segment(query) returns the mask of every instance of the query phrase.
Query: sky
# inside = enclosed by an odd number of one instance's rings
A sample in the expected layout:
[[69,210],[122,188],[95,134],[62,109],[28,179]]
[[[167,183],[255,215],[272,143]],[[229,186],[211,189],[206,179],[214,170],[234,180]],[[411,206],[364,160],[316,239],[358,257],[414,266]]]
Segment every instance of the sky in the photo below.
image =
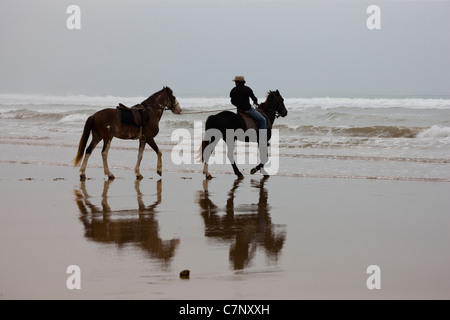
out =
[[[316,0],[312,1],[246,0],[157,0],[51,0],[0,0],[0,94],[11,93],[53,95],[78,95],[147,96],[165,86],[170,86],[178,97],[227,97],[234,84],[232,80],[235,75],[244,75],[248,84],[259,97],[269,90],[279,90],[286,97],[450,97],[450,1],[414,1]],[[71,4],[80,7],[80,29],[71,30],[66,26],[71,14],[66,10]],[[372,15],[366,11],[371,4],[380,7],[380,29],[369,29],[366,22]]]

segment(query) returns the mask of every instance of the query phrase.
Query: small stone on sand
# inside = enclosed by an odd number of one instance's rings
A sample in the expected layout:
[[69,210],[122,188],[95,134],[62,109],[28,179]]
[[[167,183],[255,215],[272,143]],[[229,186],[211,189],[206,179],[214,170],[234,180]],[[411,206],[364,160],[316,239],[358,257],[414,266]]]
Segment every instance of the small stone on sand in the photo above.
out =
[[189,278],[190,272],[190,271],[186,269],[186,270],[181,271],[180,274],[180,278],[187,279]]

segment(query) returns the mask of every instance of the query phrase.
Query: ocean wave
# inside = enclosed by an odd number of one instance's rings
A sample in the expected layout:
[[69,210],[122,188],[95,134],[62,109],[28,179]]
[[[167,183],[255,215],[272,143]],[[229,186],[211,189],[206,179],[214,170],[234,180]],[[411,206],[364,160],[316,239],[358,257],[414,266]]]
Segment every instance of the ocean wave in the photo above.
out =
[[59,122],[64,123],[80,123],[80,122],[84,123],[87,119],[89,116],[89,114],[81,113],[83,114],[74,114],[64,115],[59,121]]
[[96,110],[79,110],[59,111],[39,110],[22,109],[10,110],[12,109],[0,111],[0,119],[21,120],[43,120],[51,122],[55,121],[64,123],[79,122],[85,121],[89,115],[94,113]]
[[15,110],[10,110],[2,112],[0,112],[0,119],[40,119],[55,120],[59,120],[63,118],[65,114],[57,113],[52,113],[42,112],[26,109],[19,109]]
[[423,138],[450,138],[450,127],[443,127],[435,125],[427,129],[422,130],[418,135],[418,137]]
[[228,98],[187,98],[177,97],[178,100],[182,108],[188,110],[201,110],[205,108],[210,108],[213,110],[222,108],[227,106],[231,106],[230,99]]
[[57,96],[35,95],[7,94],[0,94],[0,105],[7,106],[27,106],[31,105],[44,106],[82,106],[107,107],[116,106],[119,102],[128,105],[133,105],[146,99],[148,97],[130,97],[108,96],[93,96],[79,95]]
[[[450,99],[424,98],[402,99],[392,99],[382,98],[378,99],[360,98],[336,98],[325,97],[321,98],[285,98],[285,107],[297,109],[312,108],[330,109],[346,107],[355,108],[400,108],[423,109],[446,109],[450,108]],[[108,95],[108,96],[69,95],[65,96],[35,95],[12,94],[0,94],[0,106],[29,106],[27,105],[64,106],[70,105],[77,106],[108,107],[116,106],[119,102],[128,105],[133,105],[146,99],[148,96],[125,97]],[[223,97],[210,98],[194,97],[186,98],[176,96],[182,108],[200,110],[205,108],[218,109],[231,106],[229,98]],[[265,97],[259,97],[260,102],[265,101]]]
[[319,108],[323,109],[346,108],[397,108],[420,109],[446,109],[450,108],[450,99],[381,99],[346,98],[345,98],[289,98],[285,100],[285,105],[294,108]]
[[301,133],[302,135],[325,136],[339,136],[360,137],[369,138],[373,137],[382,138],[415,138],[421,132],[422,128],[410,127],[388,126],[378,126],[356,127],[338,127],[316,126],[309,125],[305,126],[277,125],[273,128]]

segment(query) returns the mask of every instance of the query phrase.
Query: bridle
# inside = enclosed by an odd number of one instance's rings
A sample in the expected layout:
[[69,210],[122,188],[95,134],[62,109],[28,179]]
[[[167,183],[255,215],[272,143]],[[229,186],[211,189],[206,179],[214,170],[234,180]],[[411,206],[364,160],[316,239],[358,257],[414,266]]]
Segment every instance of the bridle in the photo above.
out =
[[[177,102],[176,103],[172,103],[170,100],[170,96],[168,95],[167,94],[167,99],[165,103],[159,103],[156,105],[150,105],[150,108],[154,109],[163,110],[163,111],[167,110],[171,110],[176,106]],[[143,101],[140,105],[144,106],[144,102],[146,101]],[[176,102],[176,99],[175,100]]]
[[280,117],[280,113],[279,109],[283,104],[283,100],[282,102],[281,98],[277,92],[273,91],[271,91],[270,94],[275,98],[276,102],[275,117],[278,118]]

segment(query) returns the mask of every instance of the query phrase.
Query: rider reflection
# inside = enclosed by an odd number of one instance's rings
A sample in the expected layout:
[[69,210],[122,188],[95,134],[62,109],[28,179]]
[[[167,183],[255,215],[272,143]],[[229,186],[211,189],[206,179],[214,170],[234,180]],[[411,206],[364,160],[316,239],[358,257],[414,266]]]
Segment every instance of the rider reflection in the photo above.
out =
[[[233,184],[228,194],[228,198],[225,208],[221,209],[211,200],[208,188],[210,180],[206,179],[203,183],[203,192],[200,192],[198,202],[205,225],[205,236],[215,238],[230,243],[229,260],[235,270],[241,270],[248,266],[255,257],[258,247],[264,248],[265,254],[272,260],[276,262],[284,244],[286,236],[285,229],[283,226],[272,224],[269,211],[270,207],[268,204],[268,192],[264,185],[269,177],[264,177],[259,181],[252,180],[251,185],[255,188],[259,190],[259,199],[257,204],[235,206],[234,202],[236,191],[242,183],[243,179],[236,179]],[[225,215],[220,215],[221,210],[225,212]]]

